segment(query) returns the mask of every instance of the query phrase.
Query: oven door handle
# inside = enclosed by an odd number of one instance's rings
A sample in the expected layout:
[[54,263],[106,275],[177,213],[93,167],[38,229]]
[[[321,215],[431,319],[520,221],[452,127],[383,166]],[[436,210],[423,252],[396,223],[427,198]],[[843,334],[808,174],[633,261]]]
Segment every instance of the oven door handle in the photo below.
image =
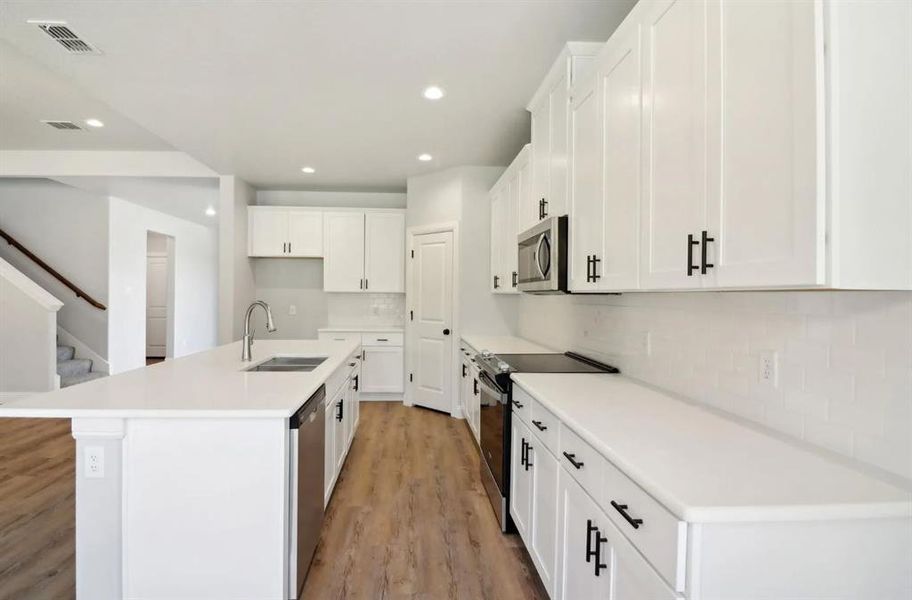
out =
[[507,400],[505,392],[500,389],[484,371],[479,371],[479,382],[483,392],[486,392],[490,395],[498,399],[501,404],[506,404]]

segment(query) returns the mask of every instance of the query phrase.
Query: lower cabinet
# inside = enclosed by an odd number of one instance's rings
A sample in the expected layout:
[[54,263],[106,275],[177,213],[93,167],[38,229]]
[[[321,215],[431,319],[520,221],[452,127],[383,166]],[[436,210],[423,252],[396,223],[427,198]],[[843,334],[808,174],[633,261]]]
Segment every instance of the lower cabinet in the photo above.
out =
[[[324,508],[328,503],[347,456],[359,422],[360,412],[360,396],[358,388],[360,373],[357,367],[350,367],[358,362],[353,357],[344,368],[350,369],[342,384],[334,391],[327,389],[328,396],[325,407],[324,433],[325,437],[324,456]],[[334,376],[331,380],[339,381]]]
[[460,395],[461,403],[464,408],[466,421],[477,443],[480,443],[480,393],[477,382],[478,376],[478,370],[473,361],[469,357],[464,357],[461,366],[459,391]]
[[532,437],[528,427],[514,415],[512,420],[511,443],[511,459],[510,512],[514,522],[528,549],[531,524],[533,498],[532,493],[532,474],[527,462],[527,449]]
[[558,564],[556,584],[552,597],[568,600],[582,599],[593,600],[610,598],[611,585],[610,568],[610,544],[602,531],[611,524],[606,515],[571,476],[562,473],[559,479],[559,495]]
[[402,393],[404,389],[404,355],[402,346],[365,346],[363,348],[361,372],[362,376],[361,389],[362,393]]

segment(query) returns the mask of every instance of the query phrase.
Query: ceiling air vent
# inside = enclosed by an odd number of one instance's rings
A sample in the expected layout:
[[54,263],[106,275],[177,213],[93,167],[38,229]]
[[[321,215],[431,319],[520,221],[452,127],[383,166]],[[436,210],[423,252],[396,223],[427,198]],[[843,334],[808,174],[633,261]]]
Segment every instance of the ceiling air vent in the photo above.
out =
[[69,28],[65,22],[29,21],[29,23],[35,24],[43,31],[66,49],[69,53],[76,54],[100,54],[99,50],[78,36]]
[[61,130],[83,130],[76,123],[69,121],[65,121],[43,120],[42,122],[56,129]]

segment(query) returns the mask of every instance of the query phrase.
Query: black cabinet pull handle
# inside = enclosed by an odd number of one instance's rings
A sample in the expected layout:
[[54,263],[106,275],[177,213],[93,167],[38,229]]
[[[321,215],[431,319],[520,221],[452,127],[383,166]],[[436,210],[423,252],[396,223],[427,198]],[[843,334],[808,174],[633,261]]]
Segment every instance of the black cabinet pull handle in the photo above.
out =
[[596,529],[595,560],[595,566],[594,573],[596,577],[600,576],[600,571],[607,568],[607,564],[602,563],[601,548],[602,544],[608,541],[606,537],[602,536],[600,532]]
[[532,424],[541,431],[545,431],[547,428],[547,426],[543,425],[541,421],[536,420],[532,420]]
[[526,440],[523,438],[521,438],[521,456],[520,463],[521,461],[521,466],[525,466],[526,458]]
[[586,260],[587,266],[586,277],[586,281],[587,283],[592,281],[591,277],[592,257],[591,255],[587,255]]
[[596,273],[598,269],[597,266],[601,259],[597,258],[597,255],[592,255],[592,281],[595,282],[602,277]]
[[522,409],[524,405],[521,403],[515,400],[511,400],[512,404],[518,409]]
[[381,342],[387,342],[390,340],[387,338],[376,338],[376,341]]
[[701,274],[706,274],[708,269],[715,266],[711,263],[707,263],[708,247],[708,243],[716,241],[712,237],[708,237],[708,232],[704,229],[701,234]]
[[512,273],[512,287],[514,287],[514,288],[518,286],[518,273],[514,270]]
[[634,529],[638,529],[641,524],[643,524],[643,520],[638,518],[633,518],[627,513],[628,505],[624,504],[619,504],[612,500],[610,503]]
[[474,395],[478,395],[479,392],[478,387],[478,380],[476,379],[474,379],[473,384],[473,393]]
[[341,399],[337,404],[337,411],[336,420],[341,422],[343,419],[343,402]]
[[577,469],[581,469],[584,465],[584,463],[576,460],[576,455],[573,453],[569,453],[564,450],[563,454],[572,465]]
[[465,378],[467,375],[467,368],[465,364],[463,364],[462,367],[462,378]]
[[543,208],[544,198],[541,198],[539,202],[539,220],[543,220]]
[[354,378],[354,391],[358,391],[359,389],[359,375],[356,375]]
[[548,216],[548,212],[547,208],[548,206],[548,202],[544,197],[542,200],[542,219],[546,218]]
[[687,261],[687,276],[692,276],[694,272],[699,268],[693,264],[693,247],[700,244],[700,241],[694,240],[694,236],[692,234],[688,234]]
[[498,289],[500,287],[499,282],[499,276],[495,275],[494,274],[493,281],[493,285],[494,289]]
[[290,241],[288,244],[288,252],[291,253],[292,251],[292,244]]
[[526,449],[525,466],[525,470],[528,471],[530,467],[532,467],[530,452],[533,448],[530,443],[526,442]]
[[591,519],[588,519],[587,522],[586,545],[586,562],[589,563],[596,553],[592,548],[592,533],[597,532],[598,528],[594,526]]
[[364,289],[364,279],[361,279],[359,283],[359,289]]

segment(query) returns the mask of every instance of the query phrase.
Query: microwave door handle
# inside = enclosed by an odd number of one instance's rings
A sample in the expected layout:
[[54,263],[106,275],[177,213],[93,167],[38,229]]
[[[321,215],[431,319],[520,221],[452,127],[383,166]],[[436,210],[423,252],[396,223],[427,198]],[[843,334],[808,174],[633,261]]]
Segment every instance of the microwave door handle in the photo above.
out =
[[539,238],[539,239],[534,256],[534,261],[542,279],[544,280],[547,277],[541,265],[542,248],[546,241],[546,237],[543,233]]

